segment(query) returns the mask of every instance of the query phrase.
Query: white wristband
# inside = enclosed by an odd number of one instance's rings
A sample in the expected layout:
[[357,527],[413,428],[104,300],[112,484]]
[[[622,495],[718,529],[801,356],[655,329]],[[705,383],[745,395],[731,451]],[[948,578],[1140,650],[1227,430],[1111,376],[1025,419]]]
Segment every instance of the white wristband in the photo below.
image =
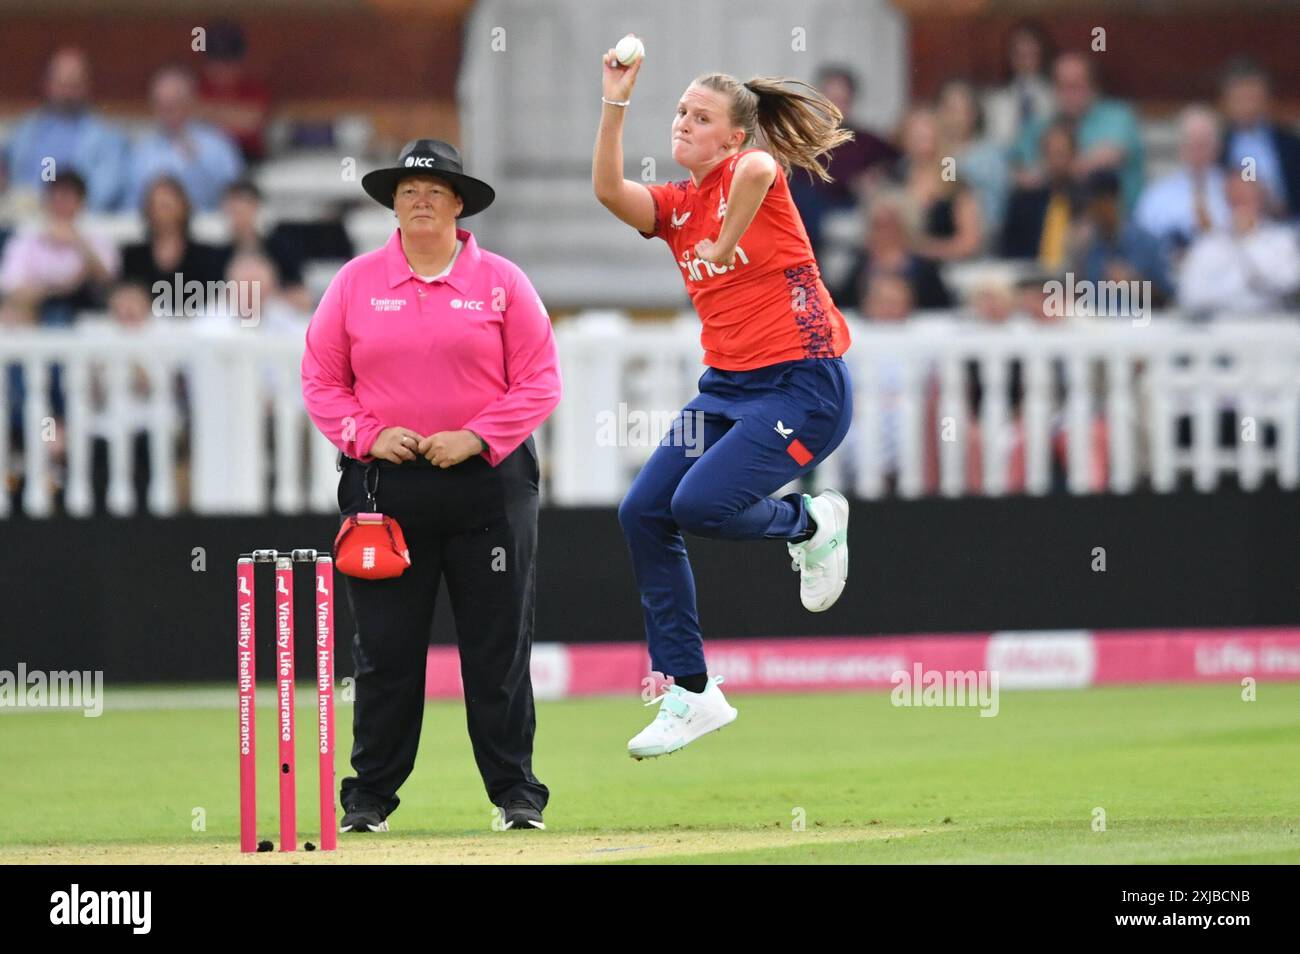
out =
[[618,107],[626,107],[630,104],[630,100],[618,101],[610,100],[602,95],[601,99],[603,103]]

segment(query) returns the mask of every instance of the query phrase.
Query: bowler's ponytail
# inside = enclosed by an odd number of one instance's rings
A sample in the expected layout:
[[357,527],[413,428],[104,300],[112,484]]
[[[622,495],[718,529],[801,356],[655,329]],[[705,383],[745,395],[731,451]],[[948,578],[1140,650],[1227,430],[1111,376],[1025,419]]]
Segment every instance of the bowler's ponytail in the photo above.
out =
[[843,116],[839,109],[814,87],[801,81],[782,77],[756,77],[743,83],[729,74],[711,73],[696,78],[694,84],[717,91],[730,99],[732,124],[744,130],[746,138],[743,148],[759,143],[779,162],[787,176],[793,167],[802,167],[826,182],[832,181],[820,156],[855,137],[851,131],[841,127]]

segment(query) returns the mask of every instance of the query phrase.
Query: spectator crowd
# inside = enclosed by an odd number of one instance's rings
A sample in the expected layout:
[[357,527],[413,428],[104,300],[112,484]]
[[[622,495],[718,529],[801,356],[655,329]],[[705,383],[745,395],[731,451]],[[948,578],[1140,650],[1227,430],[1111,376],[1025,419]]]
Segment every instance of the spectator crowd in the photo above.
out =
[[[791,186],[837,305],[866,312],[872,282],[887,274],[905,279],[915,310],[970,308],[973,280],[983,263],[996,262],[990,273],[1040,283],[1071,273],[1076,281],[1150,281],[1151,304],[1196,317],[1276,315],[1296,311],[1300,289],[1300,135],[1275,115],[1268,72],[1247,59],[1235,59],[1221,72],[1218,103],[1187,103],[1177,118],[1177,162],[1151,176],[1142,121],[1132,105],[1107,93],[1096,53],[1054,51],[1046,33],[1030,22],[1012,31],[1006,46],[1006,83],[983,91],[960,77],[947,81],[933,99],[910,103],[895,135],[854,127],[856,138],[831,157],[829,185],[796,175]],[[848,118],[853,115],[858,80],[849,68],[833,66],[822,69],[817,84]],[[1047,320],[1053,316],[1018,313],[1017,318]]]
[[[1217,103],[1185,102],[1176,118],[1177,154],[1153,164],[1147,145],[1160,121],[1143,121],[1133,105],[1107,92],[1098,54],[1056,50],[1040,26],[1023,21],[1006,38],[1004,83],[985,90],[962,78],[950,78],[933,98],[911,101],[893,135],[853,125],[858,79],[846,66],[826,66],[816,79],[820,90],[840,109],[856,138],[830,158],[831,184],[797,174],[790,183],[833,299],[871,324],[900,326],[922,312],[943,312],[959,322],[980,325],[1069,323],[1077,315],[1047,307],[1044,289],[1053,281],[1097,289],[1101,283],[1132,283],[1144,299],[1091,297],[1110,305],[1076,317],[1103,321],[1164,310],[1182,320],[1288,319],[1300,312],[1300,144],[1294,125],[1276,115],[1270,75],[1247,58],[1232,59],[1219,75]],[[976,362],[964,366],[965,418],[962,423],[965,486],[979,489],[983,472],[980,410],[985,396]],[[885,479],[894,487],[898,478],[900,365],[883,358],[877,371],[884,413],[881,441]],[[1005,383],[1011,425],[999,439],[1007,454],[1010,490],[1023,489],[1025,474],[1021,366],[1015,361]],[[1060,409],[1062,368],[1053,368],[1052,484],[1059,489],[1067,480],[1066,432]],[[1106,486],[1108,437],[1100,413],[1091,421],[1089,484],[1096,491]],[[932,493],[938,482],[938,441],[927,439],[924,484]],[[926,380],[926,434],[936,434],[937,378]],[[1232,445],[1231,409],[1224,409],[1218,441]],[[1143,312],[1119,314],[1115,304],[1136,302]],[[1182,447],[1190,441],[1188,420],[1178,430]]]
[[[45,68],[41,105],[12,123],[0,146],[0,334],[25,327],[69,327],[88,315],[103,315],[120,328],[138,330],[181,319],[210,329],[237,318],[268,333],[303,334],[314,303],[304,284],[304,265],[317,235],[290,221],[267,228],[263,197],[251,174],[266,154],[266,133],[271,103],[269,88],[247,70],[245,37],[238,24],[223,20],[208,26],[201,70],[172,64],[155,71],[146,92],[150,120],[132,130],[102,114],[94,104],[90,58],[84,50],[68,47],[54,51]],[[259,314],[234,316],[207,308],[195,312],[156,293],[155,282],[171,285],[179,272],[184,283],[256,282]],[[136,368],[128,394],[134,443],[133,480],[140,503],[147,487],[148,451],[144,412],[151,386],[177,387],[182,413],[186,413],[184,388],[173,382],[150,382],[148,369]],[[24,440],[23,411],[26,388],[21,364],[4,368],[10,465],[6,491],[18,495]],[[96,510],[104,509],[108,467],[102,381],[96,378],[90,422]],[[219,218],[225,241],[213,245],[195,238],[193,222],[200,213]],[[139,241],[116,241],[104,223],[138,215]],[[48,400],[56,421],[63,423],[64,399],[58,366],[54,367]],[[328,258],[349,258],[353,251],[340,225],[330,231]],[[54,441],[55,484],[61,484],[62,441]]]

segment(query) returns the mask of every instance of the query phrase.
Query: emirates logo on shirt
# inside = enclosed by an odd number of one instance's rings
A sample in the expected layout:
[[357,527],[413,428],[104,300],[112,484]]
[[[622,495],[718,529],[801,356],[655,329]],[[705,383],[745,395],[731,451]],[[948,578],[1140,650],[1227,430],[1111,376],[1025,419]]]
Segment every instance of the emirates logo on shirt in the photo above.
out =
[[378,312],[391,312],[398,311],[407,303],[405,299],[377,298],[371,297],[370,302],[371,306]]

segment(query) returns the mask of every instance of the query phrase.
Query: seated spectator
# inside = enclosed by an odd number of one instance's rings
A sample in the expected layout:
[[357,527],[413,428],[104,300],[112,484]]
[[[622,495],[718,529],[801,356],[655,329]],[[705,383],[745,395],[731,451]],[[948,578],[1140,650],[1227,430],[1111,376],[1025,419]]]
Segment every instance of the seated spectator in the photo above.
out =
[[[903,419],[902,404],[904,393],[904,361],[896,357],[881,355],[875,358],[875,394],[880,410],[880,438],[879,455],[881,471],[888,497],[896,494],[899,477]],[[904,323],[913,313],[913,299],[911,287],[906,279],[899,275],[881,274],[871,285],[860,306],[863,317],[872,324],[895,325]]]
[[864,248],[859,252],[846,280],[838,285],[832,293],[833,300],[839,307],[851,307],[865,300],[874,279],[881,275],[894,275],[907,281],[917,308],[928,310],[949,308],[953,301],[934,261],[913,252],[913,242],[916,231],[916,217],[913,207],[904,195],[898,191],[878,192],[871,202]]
[[1300,218],[1300,137],[1275,121],[1271,115],[1271,85],[1269,75],[1256,64],[1247,60],[1238,60],[1228,68],[1221,84],[1222,109],[1227,119],[1227,129],[1223,139],[1222,162],[1229,177],[1242,175],[1244,160],[1253,160],[1255,177],[1268,189],[1269,214],[1281,218]]
[[[297,308],[282,294],[277,281],[274,263],[259,252],[241,252],[233,258],[228,268],[226,279],[233,291],[217,309],[203,312],[194,323],[196,329],[219,334],[251,331],[256,333],[285,335],[304,338],[311,315]],[[261,370],[267,395],[273,396],[280,376],[276,361],[266,361]]]
[[249,74],[246,64],[246,39],[239,25],[229,20],[220,20],[207,27],[206,46],[198,89],[202,115],[234,139],[247,162],[260,161],[265,155],[265,130],[271,105],[271,93],[265,83]]
[[969,287],[966,304],[971,317],[978,323],[990,326],[999,326],[1023,321],[1025,317],[1019,311],[1015,271],[1004,263],[992,263],[982,268]]
[[1266,216],[1264,187],[1260,182],[1243,180],[1240,176],[1228,175],[1226,179],[1227,199],[1231,214],[1231,226],[1203,235],[1194,241],[1183,260],[1179,271],[1178,304],[1188,311],[1235,315],[1239,317],[1268,317],[1291,304],[1290,300],[1300,288],[1300,250],[1294,229],[1271,220]]
[[853,114],[857,91],[857,84],[853,71],[841,66],[826,66],[818,72],[817,87],[843,114],[842,127],[854,131],[854,139],[839,146],[826,156],[825,161],[832,181],[824,182],[815,177],[804,175],[791,176],[790,187],[792,197],[799,211],[815,253],[820,253],[823,241],[822,220],[826,213],[853,209],[858,201],[858,193],[864,177],[889,165],[898,158],[898,151],[893,145],[866,129],[853,124]]
[[301,311],[311,310],[312,306],[309,294],[303,285],[301,251],[285,230],[275,229],[263,236],[260,228],[261,192],[250,180],[241,180],[228,187],[222,202],[222,211],[229,227],[231,243],[221,248],[224,271],[234,257],[241,254],[255,253],[264,255],[273,262],[278,283],[284,295]]
[[[1002,432],[990,436],[984,433],[985,366],[980,361],[967,361],[964,367],[970,443],[966,460],[967,488],[978,493],[984,486],[986,453],[995,452],[1003,469],[1006,493],[1024,493],[1028,485],[1025,403],[1031,381],[1022,359],[1014,356],[1003,365],[1004,412]],[[1073,319],[1055,314],[1045,306],[1045,284],[1051,277],[1041,274],[1016,279],[1010,271],[995,265],[972,285],[969,307],[977,321],[993,326],[1027,323],[1068,325]],[[1066,358],[1053,356],[1039,366],[1041,411],[1047,415],[1047,488],[1049,493],[1063,493],[1068,491],[1069,434],[1066,414],[1067,386]],[[1087,428],[1090,464],[1086,480],[1090,493],[1103,491],[1109,474],[1108,434],[1103,395],[1097,394],[1092,397],[1093,412]]]
[[355,255],[354,248],[343,221],[348,210],[346,203],[336,202],[327,204],[318,217],[310,221],[280,221],[272,232],[288,246],[300,251],[303,261],[337,261],[341,264]]
[[[86,202],[86,181],[71,170],[65,170],[45,190],[45,221],[10,238],[0,259],[0,326],[69,326],[82,309],[97,307],[117,267],[117,248],[105,238],[86,232],[77,220]],[[55,421],[52,444],[47,448],[51,465],[51,490],[59,494],[64,462],[64,366],[52,364],[44,404]],[[22,364],[11,364],[4,369],[5,405],[9,408],[8,439],[18,457],[27,443],[22,423],[27,401],[27,379]],[[16,490],[17,471],[4,475],[7,489]],[[16,460],[9,462],[21,469]]]
[[8,146],[8,175],[12,188],[40,193],[52,176],[56,179],[68,172],[79,172],[86,184],[86,207],[94,212],[117,208],[125,191],[128,141],[124,133],[93,111],[89,103],[90,83],[89,64],[83,51],[73,48],[58,50],[50,59],[45,76],[43,105],[23,118],[15,128]]
[[1041,151],[1042,129],[1054,119],[1065,119],[1073,125],[1076,153],[1073,172],[1076,179],[1082,181],[1095,170],[1109,169],[1120,177],[1125,210],[1132,210],[1143,184],[1143,148],[1139,124],[1133,110],[1126,104],[1101,96],[1092,59],[1084,53],[1067,53],[1058,58],[1053,68],[1056,111],[1052,117],[1040,117],[1024,129],[1014,149],[1013,160],[1017,185],[1028,187],[1042,186],[1046,180]]
[[179,181],[170,177],[162,177],[154,181],[146,193],[142,208],[146,226],[146,242],[128,246],[123,253],[123,276],[142,284],[155,295],[160,290],[154,287],[159,282],[172,287],[179,272],[182,283],[192,281],[220,281],[223,277],[224,256],[217,247],[193,241],[190,235],[191,210],[185,190]]
[[116,284],[111,291],[108,302],[109,318],[117,328],[133,331],[143,331],[156,324],[155,317],[152,313],[152,296],[145,286],[135,281],[125,280]]
[[[998,264],[983,269],[971,284],[967,296],[966,309],[977,324],[990,327],[1001,327],[1023,319],[1017,312],[1016,280],[1010,269]],[[968,410],[972,416],[978,417],[981,410],[984,390],[980,361],[970,360],[965,363]],[[1014,359],[1009,362],[1005,377],[1007,406],[1014,413],[1018,413],[1022,397],[1022,369],[1020,360]]]
[[[274,264],[262,254],[249,252],[237,254],[230,264],[226,280],[238,291],[239,301],[227,299],[227,307],[204,314],[195,325],[204,332],[240,336],[243,342],[255,340],[244,336],[278,336],[303,343],[311,314],[296,309],[279,291]],[[274,423],[279,408],[300,393],[296,370],[286,367],[284,361],[268,357],[258,363],[261,408],[268,438],[267,452],[274,457],[281,432]],[[289,438],[290,445],[299,451],[309,445],[307,422],[298,422],[298,436]],[[210,390],[202,382],[194,380],[195,394],[202,394]],[[273,468],[267,493],[274,494],[274,481],[279,479]],[[211,424],[226,411],[219,411],[207,417]],[[226,426],[238,426],[232,417]]]
[[876,281],[871,283],[861,305],[861,312],[864,319],[874,323],[903,323],[912,315],[914,308],[914,299],[910,283],[903,276],[894,274],[881,274]]
[[1184,110],[1180,119],[1180,168],[1147,186],[1140,198],[1133,220],[1159,241],[1167,259],[1172,263],[1196,237],[1213,230],[1226,228],[1230,219],[1224,184],[1224,172],[1216,165],[1220,150],[1217,116],[1205,106],[1191,106]]
[[191,73],[180,67],[168,67],[159,71],[152,81],[150,96],[156,122],[153,129],[136,140],[131,152],[131,178],[127,195],[127,205],[138,208],[152,180],[168,174],[180,182],[196,208],[207,211],[215,209],[225,188],[239,177],[243,169],[243,161],[235,144],[222,130],[194,118],[195,81]]
[[894,167],[894,179],[905,191],[921,214],[920,233],[915,246],[919,254],[939,262],[955,261],[973,256],[981,249],[983,238],[983,225],[978,201],[962,176],[960,166],[950,169],[946,160],[952,157],[946,144],[941,144],[939,124],[935,112],[926,106],[912,110],[904,122],[902,136],[903,156]]
[[304,336],[310,316],[309,312],[294,305],[283,293],[278,282],[274,263],[265,255],[252,251],[238,253],[231,261],[226,274],[226,280],[247,289],[253,289],[256,293],[248,293],[243,299],[251,304],[250,313],[233,316],[225,314],[207,316],[209,321],[227,322],[232,317],[241,318],[243,327],[255,327],[264,332]]
[[[1051,450],[1049,472],[1049,487],[1051,494],[1068,492],[1068,432],[1065,425],[1065,409],[1068,395],[1066,358],[1058,356],[1050,359],[1043,384],[1051,423]],[[1048,290],[1047,284],[1053,277],[1050,273],[1023,275],[1017,283],[1018,310],[1036,324],[1045,328],[1065,328],[1077,320],[1047,306]],[[1105,419],[1104,402],[1099,400],[1093,405],[1096,409],[1091,433],[1094,442],[1092,459],[1095,465],[1105,459]],[[1092,477],[1098,487],[1103,486],[1095,472]],[[1020,453],[1023,460],[1023,439]]]
[[984,118],[974,87],[966,80],[952,80],[944,84],[939,95],[938,116],[942,137],[956,162],[957,179],[971,188],[978,202],[986,235],[996,235],[1000,229],[1007,201],[1009,172],[1003,149],[985,136]]
[[1006,44],[1006,61],[1009,75],[1006,85],[986,94],[984,104],[988,135],[996,143],[1005,149],[1012,147],[1026,126],[1051,116],[1054,108],[1052,85],[1045,75],[1053,54],[1051,42],[1041,27],[1027,20],[1014,27]]
[[1048,283],[1058,278],[1055,272],[1034,271],[1022,275],[1016,283],[1017,311],[1031,321],[1044,327],[1066,324],[1070,321],[1069,317],[1048,306],[1051,295]]
[[[91,439],[91,479],[93,511],[96,515],[108,514],[108,492],[111,452],[110,439],[119,429],[128,438],[130,459],[128,469],[137,514],[146,512],[151,465],[149,435],[153,383],[147,370],[136,363],[131,364],[121,394],[110,399],[110,386],[103,366],[96,365],[91,368],[88,432]],[[107,303],[113,328],[131,332],[143,332],[156,325],[158,319],[151,313],[151,295],[143,285],[128,281],[114,287]]]
[[78,220],[86,201],[87,185],[79,174],[67,169],[45,189],[44,222],[12,237],[5,245],[0,261],[0,292],[5,324],[71,325],[78,311],[101,306],[106,289],[117,273],[120,259],[115,245],[106,238],[85,230]]
[[[1112,170],[1102,169],[1091,174],[1085,186],[1086,198],[1082,219],[1071,239],[1071,268],[1076,282],[1085,281],[1093,283],[1098,309],[1105,305],[1099,288],[1101,282],[1150,282],[1151,299],[1140,306],[1143,310],[1161,306],[1172,294],[1172,286],[1159,245],[1155,238],[1131,221],[1125,221],[1120,180]],[[1138,303],[1129,298],[1129,309],[1133,313],[1124,317],[1141,317]]]
[[[87,233],[77,221],[85,202],[86,183],[77,173],[67,169],[45,189],[45,222],[12,236],[6,243],[0,262],[0,326],[69,326],[80,310],[95,307],[118,266],[116,246],[101,237]],[[48,450],[51,464],[51,489],[56,495],[63,484],[63,422],[65,411],[62,364],[51,365],[44,405],[55,420],[54,439]],[[25,448],[24,415],[29,396],[24,365],[13,363],[5,368],[6,405],[9,409],[8,436],[17,457]],[[5,475],[7,487],[16,487],[14,473]]]
[[1045,127],[1040,148],[1043,156],[1043,178],[1041,184],[1017,186],[1011,194],[1004,220],[1000,244],[1002,257],[1019,259],[1036,259],[1041,268],[1051,274],[1059,273],[1066,265],[1069,235],[1077,219],[1080,202],[1079,189],[1073,174],[1075,153],[1072,126],[1068,121],[1058,120]]

